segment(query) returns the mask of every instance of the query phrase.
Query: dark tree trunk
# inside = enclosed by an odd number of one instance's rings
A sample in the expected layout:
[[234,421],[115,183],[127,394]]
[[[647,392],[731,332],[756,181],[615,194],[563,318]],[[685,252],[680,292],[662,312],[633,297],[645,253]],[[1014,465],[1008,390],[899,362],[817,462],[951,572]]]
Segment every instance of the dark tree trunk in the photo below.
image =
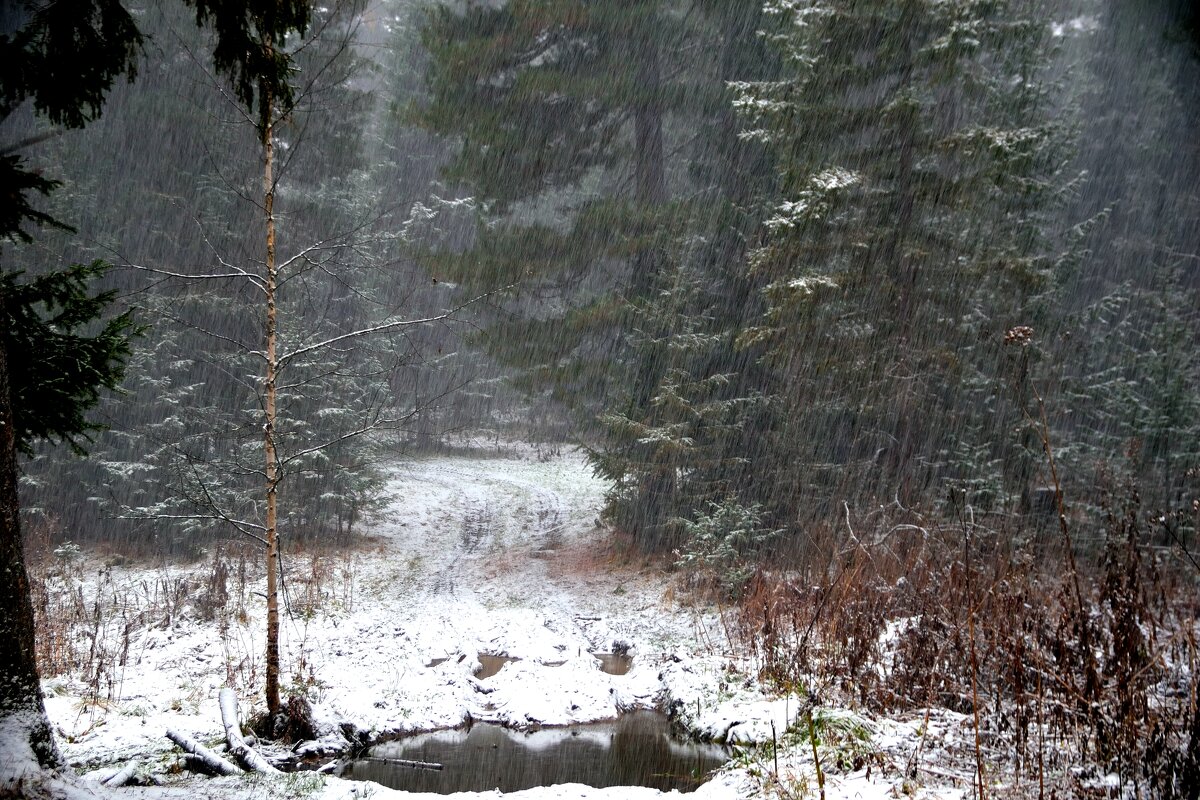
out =
[[[646,37],[639,49],[637,69],[640,93],[634,110],[636,202],[641,213],[650,214],[657,212],[666,200],[661,73],[660,61],[656,43],[652,37]],[[655,243],[646,241],[639,249],[635,257],[634,287],[636,296],[644,296],[654,284],[662,265],[662,253]],[[645,228],[648,235],[652,226]]]
[[[666,199],[666,190],[664,157],[661,70],[657,44],[651,35],[637,43],[638,50],[636,54],[639,95],[634,105],[635,163],[635,198],[639,213],[648,220],[660,210]],[[663,266],[664,256],[662,250],[654,240],[654,223],[646,223],[640,232],[644,238],[634,257],[630,294],[635,298],[644,299],[652,294]],[[656,347],[649,346],[636,356],[639,360],[633,393],[636,408],[645,409],[658,385],[663,366]]]
[[[6,744],[14,744],[13,737],[24,737],[41,767],[60,770],[64,765],[53,738],[42,698],[35,657],[34,619],[20,531],[16,443],[6,352],[0,340],[0,574],[0,700],[0,736],[6,737]],[[0,786],[4,783],[4,772],[18,765],[0,763]],[[4,297],[0,294],[0,318],[4,318],[3,309]]]
[[656,44],[648,39],[644,44],[638,66],[639,86],[642,92],[635,110],[636,190],[639,204],[652,207],[661,204],[666,198],[663,133],[662,128],[661,71]]

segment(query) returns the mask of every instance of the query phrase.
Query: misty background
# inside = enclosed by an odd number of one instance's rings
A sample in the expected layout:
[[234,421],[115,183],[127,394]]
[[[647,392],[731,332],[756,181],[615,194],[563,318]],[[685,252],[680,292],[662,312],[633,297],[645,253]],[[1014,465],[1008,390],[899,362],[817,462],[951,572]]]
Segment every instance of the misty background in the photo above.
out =
[[[396,314],[437,320],[298,358],[280,392],[282,535],[297,538],[348,535],[380,498],[383,464],[402,453],[458,447],[465,438],[585,447],[611,488],[606,515],[645,548],[670,549],[702,530],[745,529],[755,551],[811,556],[827,528],[884,506],[993,521],[1032,548],[1056,513],[1038,424],[1044,412],[1066,492],[1083,514],[1099,513],[1105,490],[1135,479],[1144,506],[1179,521],[1172,535],[1191,541],[1200,455],[1200,72],[1195,7],[1184,1],[1006,3],[991,14],[894,15],[880,28],[877,8],[812,13],[803,2],[668,1],[427,5],[396,1],[322,6],[296,56],[299,105],[277,132],[279,249],[281,341],[302,347]],[[260,514],[261,384],[252,361],[263,330],[261,300],[237,282],[190,278],[261,261],[261,156],[253,128],[209,64],[206,40],[186,9],[150,2],[136,12],[147,42],[137,83],[115,86],[100,121],[29,146],[22,154],[61,183],[45,209],[77,230],[47,231],[9,251],[10,263],[33,274],[98,258],[115,264],[107,279],[143,325],[122,393],[104,399],[87,460],[48,447],[23,464],[22,498],[28,531],[53,541],[98,541],[148,552],[191,553],[230,530],[209,507],[249,520]],[[47,126],[25,110],[5,120],[7,142],[38,135]]]

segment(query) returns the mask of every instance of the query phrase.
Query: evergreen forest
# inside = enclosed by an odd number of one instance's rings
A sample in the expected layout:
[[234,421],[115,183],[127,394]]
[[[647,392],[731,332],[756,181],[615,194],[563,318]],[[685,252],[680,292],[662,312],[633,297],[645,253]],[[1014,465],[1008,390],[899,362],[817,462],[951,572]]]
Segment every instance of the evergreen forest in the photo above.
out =
[[[27,737],[40,769],[68,783],[0,776],[0,797],[59,796],[89,761],[65,741],[48,685],[73,679],[119,706],[129,649],[160,615],[255,632],[240,664],[225,645],[225,681],[256,712],[259,741],[325,741],[320,671],[297,626],[352,609],[349,566],[338,583],[321,563],[384,560],[383,523],[434,527],[435,492],[403,490],[405,469],[523,456],[533,464],[573,464],[595,495],[585,508],[548,483],[529,489],[531,527],[549,536],[586,529],[595,571],[633,570],[713,624],[714,694],[736,669],[768,697],[801,698],[741,757],[763,798],[830,797],[873,770],[917,796],[940,780],[967,797],[1196,797],[1200,790],[1200,716],[1196,681],[1200,547],[1200,11],[1190,0],[328,0],[16,1],[0,7],[0,366],[4,593],[0,635],[14,689],[0,690],[0,737]],[[506,501],[484,490],[408,559],[387,592],[463,593],[471,558],[501,559],[518,548],[490,540]],[[924,723],[907,767],[860,746],[832,709]],[[111,576],[122,570],[194,570],[197,577],[137,594],[151,611],[136,617]],[[690,736],[734,743],[732,728],[707,730],[702,700],[668,692],[657,704]],[[920,754],[941,713],[962,715],[966,743],[923,773]],[[427,724],[328,727],[348,752],[398,732],[443,727]],[[235,719],[227,757],[260,773],[253,739],[241,740]],[[120,616],[125,650],[105,661],[99,641]],[[230,592],[239,565],[248,608],[237,622]],[[556,538],[533,554],[566,570]],[[28,712],[41,721],[24,734],[4,721]],[[652,649],[632,634],[634,665]]]

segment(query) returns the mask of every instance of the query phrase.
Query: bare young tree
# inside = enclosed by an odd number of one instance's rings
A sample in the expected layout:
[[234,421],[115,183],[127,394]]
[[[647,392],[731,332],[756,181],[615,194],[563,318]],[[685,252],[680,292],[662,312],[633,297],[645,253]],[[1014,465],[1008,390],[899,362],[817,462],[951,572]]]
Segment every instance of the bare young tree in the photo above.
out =
[[[351,0],[315,13],[295,6],[290,29],[268,23],[268,10],[251,4],[248,48],[265,65],[282,65],[284,80],[260,79],[245,84],[247,66],[216,61],[217,73],[229,77],[231,88],[217,75],[207,74],[208,82],[227,99],[231,114],[254,133],[261,171],[257,198],[234,175],[227,188],[254,208],[252,232],[236,238],[204,235],[214,264],[189,267],[126,262],[128,266],[172,287],[181,301],[169,307],[165,318],[209,341],[208,369],[223,372],[230,386],[239,387],[253,403],[225,410],[231,418],[211,418],[190,445],[169,444],[177,457],[178,495],[124,511],[125,517],[230,527],[263,547],[266,565],[265,697],[270,715],[280,712],[280,542],[291,509],[280,498],[281,488],[334,450],[399,429],[420,410],[419,404],[398,402],[392,390],[397,371],[421,355],[409,335],[417,328],[454,325],[463,309],[484,299],[490,292],[449,307],[442,303],[430,310],[429,298],[381,300],[367,283],[383,281],[370,273],[387,265],[398,235],[389,230],[387,215],[374,208],[338,215],[339,230],[281,230],[289,220],[276,209],[283,178],[315,135],[314,111],[348,86],[354,76],[353,40],[362,2]],[[220,317],[193,312],[186,302],[209,303],[217,296],[227,298]],[[217,449],[211,441],[228,433],[229,448]],[[337,421],[325,424],[304,417],[309,414]]]

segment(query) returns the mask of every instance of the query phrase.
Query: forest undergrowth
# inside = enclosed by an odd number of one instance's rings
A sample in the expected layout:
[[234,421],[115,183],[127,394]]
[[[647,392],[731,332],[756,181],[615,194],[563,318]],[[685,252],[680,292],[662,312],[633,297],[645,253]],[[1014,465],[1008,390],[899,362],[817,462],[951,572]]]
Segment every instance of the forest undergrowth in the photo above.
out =
[[[139,649],[155,646],[154,630],[166,635],[178,625],[213,624],[221,645],[226,684],[248,697],[261,690],[264,673],[263,657],[253,632],[251,613],[262,603],[257,590],[263,569],[258,548],[238,541],[214,540],[192,560],[154,558],[114,551],[107,553],[60,540],[51,525],[32,526],[25,542],[38,637],[36,641],[39,672],[52,692],[59,680],[81,680],[79,715],[97,722],[126,695],[125,666],[139,657]],[[357,597],[359,549],[306,542],[285,557],[283,589],[286,613],[300,629],[314,615],[335,609],[353,610]],[[284,681],[290,693],[303,697],[314,685],[313,670],[302,635]],[[182,694],[178,702],[199,704],[208,699],[199,694],[192,699]]]
[[[949,522],[894,504],[854,518],[849,509],[821,535],[826,557],[790,571],[759,569],[745,585],[729,625],[736,642],[764,679],[780,689],[806,692],[815,705],[856,707],[870,713],[925,715],[947,708],[970,719],[974,739],[961,755],[976,796],[1114,796],[1194,798],[1200,793],[1200,729],[1196,677],[1200,571],[1177,532],[1196,523],[1144,510],[1132,480],[1103,477],[1099,506],[1089,513],[1070,511],[1042,526],[973,518],[968,509]],[[920,749],[905,768],[917,778]]]

